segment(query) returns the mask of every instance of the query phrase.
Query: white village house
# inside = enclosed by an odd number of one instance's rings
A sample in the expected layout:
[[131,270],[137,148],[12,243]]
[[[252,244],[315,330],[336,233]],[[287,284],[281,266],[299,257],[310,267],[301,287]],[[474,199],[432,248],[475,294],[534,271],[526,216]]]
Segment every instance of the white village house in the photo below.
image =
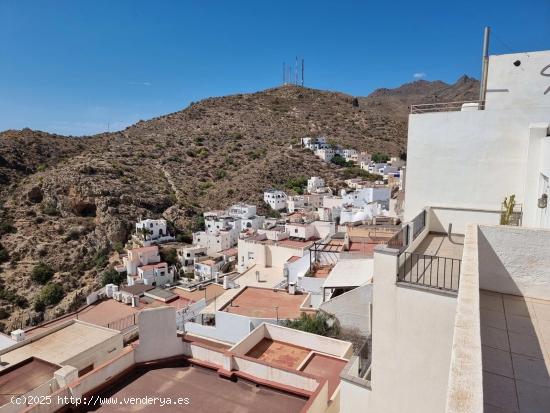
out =
[[130,287],[135,284],[143,284],[157,286],[161,286],[168,283],[172,283],[174,279],[174,272],[172,268],[168,268],[167,263],[161,261],[158,248],[157,246],[147,246],[128,250],[127,256],[123,257],[123,265],[125,266],[127,274],[127,283]]
[[167,222],[165,219],[146,219],[138,221],[135,226],[136,232],[133,238],[139,243],[144,246],[148,246],[154,243],[160,243],[174,240],[174,237],[171,236],[168,231]]
[[274,210],[282,210],[286,209],[287,205],[287,194],[280,190],[272,189],[264,191],[264,201]]

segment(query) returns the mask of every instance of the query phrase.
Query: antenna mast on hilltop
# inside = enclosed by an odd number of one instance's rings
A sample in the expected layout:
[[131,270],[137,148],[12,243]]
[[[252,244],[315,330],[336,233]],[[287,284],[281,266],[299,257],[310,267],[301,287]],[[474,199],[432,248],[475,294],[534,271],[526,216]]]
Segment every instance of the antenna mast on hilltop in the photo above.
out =
[[290,65],[286,65],[286,62],[283,62],[282,71],[282,77],[283,85],[287,85],[289,84],[304,86],[304,59],[302,58],[299,60],[298,56],[296,56],[294,66]]

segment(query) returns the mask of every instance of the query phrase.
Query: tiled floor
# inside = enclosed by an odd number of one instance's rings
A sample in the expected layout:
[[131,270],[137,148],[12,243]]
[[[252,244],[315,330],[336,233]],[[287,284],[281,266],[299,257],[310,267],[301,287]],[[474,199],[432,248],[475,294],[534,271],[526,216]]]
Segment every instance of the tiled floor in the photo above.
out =
[[450,258],[461,259],[463,254],[464,242],[464,235],[451,235],[451,238],[445,234],[437,233],[429,233],[415,249],[413,253],[435,256],[445,257]]
[[485,413],[550,413],[550,301],[533,299],[485,291],[480,291],[480,307]]

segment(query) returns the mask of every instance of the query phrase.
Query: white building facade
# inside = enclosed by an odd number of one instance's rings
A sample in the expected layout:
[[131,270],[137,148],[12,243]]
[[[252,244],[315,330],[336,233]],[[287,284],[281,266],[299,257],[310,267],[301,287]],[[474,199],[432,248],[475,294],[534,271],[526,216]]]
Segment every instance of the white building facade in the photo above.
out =
[[286,209],[287,205],[287,198],[288,198],[286,193],[279,190],[271,189],[264,192],[264,201],[274,210],[282,210]]

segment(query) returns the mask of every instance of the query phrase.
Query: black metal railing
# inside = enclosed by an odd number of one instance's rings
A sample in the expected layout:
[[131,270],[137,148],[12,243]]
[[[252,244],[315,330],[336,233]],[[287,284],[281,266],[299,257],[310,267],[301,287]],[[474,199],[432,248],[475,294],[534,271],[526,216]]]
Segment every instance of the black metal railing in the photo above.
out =
[[395,234],[390,239],[387,244],[387,248],[395,249],[399,250],[400,255],[408,246],[409,232],[409,225],[405,225]]
[[417,285],[441,290],[454,292],[458,291],[460,280],[461,260],[459,259],[411,253],[404,253],[402,262],[398,270],[397,281],[399,282]]
[[413,240],[416,239],[419,234],[425,229],[426,225],[426,216],[427,214],[425,209],[412,220],[413,224]]
[[358,353],[358,377],[364,378],[371,364],[371,358],[369,342],[367,340],[361,348]]
[[123,331],[137,324],[136,315],[136,313],[134,313],[130,315],[114,321],[107,323],[106,327],[112,329],[120,331]]

